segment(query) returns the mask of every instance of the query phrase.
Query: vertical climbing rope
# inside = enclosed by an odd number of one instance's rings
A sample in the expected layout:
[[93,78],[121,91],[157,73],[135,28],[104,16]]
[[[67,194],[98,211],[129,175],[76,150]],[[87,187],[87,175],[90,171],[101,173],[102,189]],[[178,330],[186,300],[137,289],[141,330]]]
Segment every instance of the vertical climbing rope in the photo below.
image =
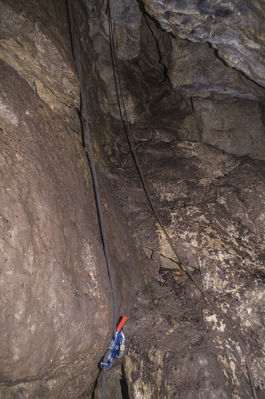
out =
[[[110,0],[108,0],[106,10],[108,17],[109,34],[111,58],[116,94],[120,118],[124,128],[125,134],[129,149],[146,196],[147,200],[154,215],[157,221],[161,227],[168,241],[168,242],[177,258],[178,258],[177,252],[174,244],[166,229],[158,212],[151,198],[149,188],[142,173],[136,152],[133,143],[130,132],[129,125],[121,82],[119,74],[118,61],[117,61],[115,37],[115,31],[113,25],[111,13]],[[254,383],[254,380],[249,361],[246,346],[238,331],[238,328],[232,320],[217,306],[214,303],[207,293],[203,289],[195,277],[188,270],[183,264],[179,264],[180,268],[186,273],[196,287],[201,293],[205,301],[209,303],[211,307],[215,310],[217,314],[225,320],[231,332],[231,334],[238,342],[245,359],[248,376],[251,389],[254,399],[258,399]]]
[[[95,198],[99,221],[99,225],[100,229],[107,268],[110,284],[112,294],[113,306],[113,334],[114,336],[116,331],[117,317],[117,305],[114,281],[113,278],[111,263],[108,245],[107,242],[106,233],[99,190],[96,167],[95,166],[93,145],[91,135],[88,119],[87,107],[86,98],[80,63],[77,48],[76,40],[75,35],[75,31],[74,20],[70,0],[67,0],[67,6],[71,38],[72,46],[76,68],[80,84],[80,93],[81,101],[83,109],[83,115],[85,123],[85,128],[87,136],[88,151],[88,155],[94,189]],[[106,395],[106,369],[103,369],[102,394],[102,398],[105,399]]]
[[[86,99],[77,48],[74,31],[74,23],[70,1],[71,0],[67,0],[67,4],[71,37],[73,50],[77,72],[80,83],[80,92],[83,109],[89,154],[89,159],[95,195],[97,210],[98,210],[99,222],[103,245],[111,288],[113,301],[113,331],[115,336],[117,318],[117,312],[116,297],[111,265],[109,251],[107,243],[106,234],[99,191],[98,182],[94,159],[93,146],[90,131],[87,112]],[[175,254],[177,255],[174,245],[160,218],[152,201],[149,190],[141,171],[136,154],[133,147],[129,136],[128,125],[128,120],[122,90],[118,69],[115,41],[115,36],[111,16],[110,1],[108,0],[107,5],[107,9],[109,29],[109,34],[111,57],[113,72],[119,111],[121,120],[125,131],[129,147],[131,153],[148,201],[155,216],[166,236]],[[233,335],[238,341],[245,358],[250,384],[254,398],[257,399],[257,395],[245,345],[242,339],[238,335],[235,330],[236,326],[232,322],[213,302],[201,287],[193,275],[180,265],[180,266],[187,274],[211,306],[227,323]],[[106,394],[106,370],[103,368],[103,379],[102,394],[104,399]]]
[[80,84],[80,93],[83,110],[83,115],[85,123],[85,128],[87,136],[87,140],[89,156],[89,160],[92,178],[93,182],[96,205],[98,213],[99,223],[103,246],[107,267],[110,284],[112,293],[113,305],[113,334],[115,335],[117,320],[117,305],[115,289],[113,277],[110,257],[109,250],[107,242],[106,233],[99,190],[98,180],[97,175],[94,158],[94,153],[93,146],[89,124],[88,119],[87,106],[86,102],[86,98],[80,64],[75,36],[75,32],[73,15],[71,7],[70,0],[67,0],[67,5],[71,37],[72,45],[74,56],[76,68]]
[[[91,172],[98,215],[99,220],[99,224],[103,246],[104,253],[106,261],[107,268],[110,284],[112,294],[113,308],[113,335],[114,337],[116,332],[117,316],[117,305],[115,287],[113,278],[112,269],[108,245],[107,242],[106,233],[99,191],[99,187],[98,183],[96,167],[95,166],[93,145],[91,135],[88,119],[87,107],[86,98],[83,81],[80,63],[78,54],[74,28],[74,20],[70,0],[67,0],[67,6],[72,46],[75,62],[77,72],[80,84],[80,93],[81,101],[83,109],[83,115],[85,123],[85,128],[87,136],[88,151],[88,155]],[[102,382],[102,398],[105,399],[106,397],[106,381],[107,371],[104,367],[103,371]]]

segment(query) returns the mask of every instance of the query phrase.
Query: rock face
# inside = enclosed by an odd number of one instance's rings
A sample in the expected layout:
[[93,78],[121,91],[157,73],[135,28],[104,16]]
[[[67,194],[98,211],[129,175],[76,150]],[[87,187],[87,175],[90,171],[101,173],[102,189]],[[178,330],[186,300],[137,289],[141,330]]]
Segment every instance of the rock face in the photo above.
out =
[[194,43],[186,40],[174,39],[171,37],[170,42],[172,49],[168,57],[168,75],[175,90],[183,92],[190,96],[201,97],[209,97],[213,94],[222,94],[228,96],[239,98],[246,98],[257,101],[264,102],[264,89],[260,87],[234,69],[227,67],[223,61],[217,57],[216,52],[210,47],[208,43]]
[[7,0],[1,0],[0,16],[1,20],[1,58],[13,68],[27,81],[29,85],[38,95],[42,100],[48,104],[53,111],[64,117],[68,117],[65,121],[69,123],[69,113],[73,118],[71,112],[73,107],[78,105],[78,82],[73,67],[73,60],[69,43],[70,38],[65,4],[59,1],[55,4],[48,2],[45,8],[37,5],[33,8],[31,2],[20,1],[13,3]]
[[[241,344],[248,355],[256,386],[262,397],[265,382],[263,372],[265,357],[262,326],[264,299],[264,193],[265,188],[264,173],[264,163],[245,159],[238,159],[207,145],[188,142],[176,143],[141,144],[138,148],[138,157],[158,212],[173,242],[180,262],[191,270],[202,288],[230,320],[222,318],[209,303],[204,301],[200,293],[178,268],[177,261],[174,267],[161,262],[161,258],[152,256],[155,266],[149,277],[151,283],[150,292],[153,302],[153,309],[150,314],[145,305],[143,314],[139,317],[132,346],[125,359],[125,369],[132,397],[157,398],[210,397],[231,398],[246,398],[252,397],[251,391],[246,379],[245,359]],[[160,239],[160,248],[153,248],[153,253],[163,253],[164,257],[172,257],[165,247],[159,229],[156,236]],[[151,325],[150,332],[146,337],[144,325]],[[236,335],[233,331],[236,324]]]
[[[203,42],[186,37],[169,35],[160,29],[147,15],[142,13],[136,0],[121,7],[119,2],[112,2],[111,9],[115,28],[117,48],[117,61],[128,121],[142,131],[137,134],[144,140],[161,134],[168,139],[202,141],[239,156],[248,155],[254,158],[265,159],[265,141],[264,114],[265,89],[235,69],[230,67],[219,58],[216,52],[207,41]],[[105,12],[101,11],[99,20],[96,12],[92,13],[89,20],[90,34],[97,57],[95,64],[97,79],[102,83],[98,85],[99,102],[105,118],[110,114],[116,119],[120,119],[114,82],[112,78],[112,67],[109,49],[108,37],[106,33],[107,20]],[[163,26],[160,17],[167,18],[171,13],[165,14],[166,5],[153,3],[155,13],[151,13],[151,4],[146,5],[146,9]],[[222,21],[221,16],[217,21]]]
[[[138,247],[144,249],[148,260],[145,269],[147,296],[138,296],[138,310],[134,332],[124,364],[130,398],[190,398],[195,397],[248,398],[252,395],[243,350],[247,354],[258,395],[264,395],[264,352],[261,315],[264,298],[262,283],[264,276],[264,205],[262,201],[264,189],[264,162],[236,157],[245,155],[264,160],[264,89],[221,61],[212,48],[198,40],[191,43],[183,40],[180,34],[175,38],[166,34],[146,15],[139,15],[133,1],[123,9],[113,2],[112,11],[116,34],[118,64],[132,141],[137,149],[139,163],[161,218],[174,244],[178,256],[173,252],[150,209],[132,161],[124,135],[120,127],[115,88],[109,81],[111,74],[111,62],[107,48],[107,37],[101,27],[106,25],[106,14],[100,13],[100,24],[92,15],[90,33],[96,54],[95,67],[97,79],[103,84],[98,87],[105,119],[110,113],[112,130],[101,132],[103,146],[107,154],[108,161],[105,165],[105,173],[109,172]],[[206,293],[231,321],[221,317],[179,269],[180,262],[192,272]],[[133,46],[124,47],[126,31]],[[145,2],[146,10],[156,19],[156,13],[152,13]],[[132,30],[132,23],[137,31],[141,25],[140,34]],[[127,29],[121,27],[122,15]],[[167,3],[160,2],[161,10]],[[236,324],[237,334],[232,333]]]
[[265,55],[264,36],[264,15],[265,11],[263,2],[258,0],[244,1],[229,1],[224,4],[218,0],[186,1],[181,1],[169,0],[165,1],[151,0],[142,0],[143,5],[148,13],[157,20],[163,29],[183,39],[187,39],[193,42],[206,42],[211,44],[218,52],[218,56],[222,59],[230,66],[242,72],[252,80],[264,87],[265,85],[265,72],[264,59]]
[[193,104],[196,114],[196,119],[201,132],[201,138],[202,142],[210,144],[229,153],[235,154],[239,156],[248,155],[256,159],[265,159],[265,145],[264,122],[264,105],[256,102],[238,98],[205,100],[200,98],[193,98]]
[[[13,398],[31,392],[30,397],[73,396],[83,386],[88,387],[96,376],[95,359],[99,361],[107,333],[99,327],[102,319],[111,325],[110,291],[106,277],[105,263],[97,223],[96,210],[85,156],[73,133],[54,115],[28,85],[13,69],[1,61],[1,92],[4,98],[1,107],[1,220],[1,359],[2,397]],[[97,334],[102,337],[98,347],[95,341]],[[92,370],[89,379],[85,370]],[[16,97],[12,92],[16,86]]]
[[[92,181],[85,151],[82,145],[82,131],[75,108],[79,101],[79,85],[74,69],[66,15],[65,3],[38,5],[33,2],[19,2],[13,4],[3,1],[0,7],[1,12],[0,89],[1,93],[0,112],[0,165],[1,185],[0,238],[1,292],[0,397],[4,399],[19,398],[76,398],[92,389],[98,373],[98,364],[104,353],[112,332],[112,299],[99,228]],[[118,312],[131,313],[135,293],[141,286],[139,262],[125,227],[120,210],[111,194],[112,190],[108,182],[102,183],[102,204],[106,195],[108,200],[104,207],[109,243],[118,295]],[[120,222],[114,232],[112,227],[118,218]]]
[[[77,45],[87,99],[88,117],[93,139],[100,192],[117,294],[118,313],[129,316],[126,332],[128,347],[126,355],[108,375],[107,398],[155,399],[186,398],[220,398],[247,399],[253,396],[246,365],[248,361],[258,399],[265,395],[264,365],[265,361],[264,334],[265,139],[264,114],[265,87],[263,10],[261,1],[241,2],[198,1],[110,0],[111,17],[115,34],[116,66],[123,122],[121,118],[113,75],[106,1],[72,0]],[[79,85],[73,60],[65,1],[43,2],[1,0],[0,63],[0,143],[1,205],[0,214],[1,294],[0,397],[5,399],[28,398],[101,398],[101,375],[93,391],[98,372],[98,364],[106,349],[112,331],[112,301],[99,228],[92,181],[85,151],[87,145],[79,94]],[[174,252],[150,206],[124,132],[124,124],[152,202],[173,244]],[[193,276],[200,289],[193,284],[185,270]]]

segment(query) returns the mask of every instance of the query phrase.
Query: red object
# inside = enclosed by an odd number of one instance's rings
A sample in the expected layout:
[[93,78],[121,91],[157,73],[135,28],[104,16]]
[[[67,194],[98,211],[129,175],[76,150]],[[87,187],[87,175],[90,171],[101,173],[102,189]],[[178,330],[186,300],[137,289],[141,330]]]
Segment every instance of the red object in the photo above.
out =
[[127,317],[125,316],[123,316],[120,322],[117,327],[116,331],[119,332],[121,330],[125,323],[127,319]]

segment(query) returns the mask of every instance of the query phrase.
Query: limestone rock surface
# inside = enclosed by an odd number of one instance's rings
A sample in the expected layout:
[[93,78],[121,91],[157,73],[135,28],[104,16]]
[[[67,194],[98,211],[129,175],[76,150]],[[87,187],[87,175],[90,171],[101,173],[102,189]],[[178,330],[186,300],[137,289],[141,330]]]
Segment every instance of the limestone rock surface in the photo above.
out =
[[[121,85],[126,114],[122,108],[123,118],[138,129],[138,138],[145,140],[161,134],[162,129],[167,139],[202,141],[216,146],[221,149],[237,155],[249,155],[254,158],[264,159],[265,155],[264,136],[265,138],[264,113],[265,89],[249,79],[237,70],[224,63],[217,55],[216,50],[210,47],[209,43],[188,41],[179,36],[175,37],[160,29],[154,21],[146,15],[136,0],[120,5],[115,1],[111,3],[111,9],[116,43],[117,71]],[[99,98],[99,105],[105,117],[110,114],[119,121],[120,116],[113,77],[106,14],[102,8],[100,13],[91,12],[89,22],[89,35],[96,54],[95,68]],[[161,9],[161,5],[155,9],[157,13]]]
[[[29,398],[77,398],[92,390],[98,373],[98,365],[108,345],[112,331],[112,297],[99,228],[93,187],[80,120],[75,109],[79,104],[79,84],[74,67],[68,30],[65,2],[38,3],[26,1],[13,2],[3,1],[0,6],[1,17],[0,78],[0,178],[1,182],[0,237],[0,289],[1,293],[0,330],[0,397],[4,399]],[[139,259],[126,229],[126,224],[114,197],[111,185],[100,177],[102,201],[117,293],[118,314],[125,312],[129,317],[134,305],[134,296],[142,284],[139,268]]]
[[[74,135],[49,109],[24,80],[9,66],[1,61],[1,91],[3,95],[1,106],[1,283],[1,398],[30,397],[75,397],[85,389],[89,388],[97,373],[96,363],[100,360],[108,331],[99,328],[103,319],[107,325],[111,325],[111,312],[110,293],[98,226],[91,181],[84,152],[75,140]],[[12,95],[14,84],[16,88],[16,96]]]
[[165,1],[151,0],[143,0],[143,4],[146,10],[151,16],[155,18],[163,29],[182,39],[187,39],[193,42],[206,42],[210,44],[218,51],[218,56],[226,62],[230,66],[242,72],[252,80],[264,87],[265,85],[265,68],[264,64],[265,52],[264,18],[265,14],[264,2],[259,0],[243,1],[230,1],[223,3],[218,0],[203,0],[181,1],[169,0]]
[[[113,75],[106,1],[72,0],[77,45],[87,100],[88,118],[93,140],[100,192],[117,294],[118,314],[130,316],[125,330],[128,348],[126,355],[108,375],[108,398],[125,397],[146,399],[195,398],[250,399],[252,395],[246,363],[248,359],[259,399],[264,398],[265,386],[264,310],[265,160],[264,100],[265,96],[264,41],[264,9],[262,0],[244,2],[149,0],[111,0],[110,4],[116,47],[116,66],[125,108],[122,115],[152,200],[175,247],[173,251],[150,206],[124,132]],[[92,393],[98,372],[98,364],[108,344],[112,330],[112,300],[99,229],[92,182],[86,153],[87,143],[83,114],[84,104],[80,104],[79,85],[73,61],[66,6],[63,0],[41,2],[0,0],[0,200],[1,335],[0,350],[0,397],[4,399],[31,398],[88,399],[101,397],[101,377]],[[193,275],[204,294],[189,279],[182,267]],[[205,300],[205,293],[213,303]]]
[[[140,16],[133,1],[117,11],[117,2],[113,3],[113,17],[117,41],[117,60],[132,141],[137,151],[140,167],[145,177],[155,204],[176,248],[177,256],[172,251],[151,210],[136,171],[120,121],[110,59],[106,15],[101,11],[99,22],[92,12],[88,36],[94,57],[91,70],[97,84],[100,107],[106,122],[96,120],[96,112],[92,119],[105,155],[102,172],[113,184],[137,246],[146,253],[145,277],[146,283],[145,295],[137,295],[138,303],[124,366],[130,397],[135,398],[191,398],[195,397],[248,398],[252,395],[246,367],[246,361],[239,342],[243,341],[259,396],[264,395],[264,351],[262,326],[264,315],[262,309],[264,301],[264,211],[263,195],[264,189],[264,162],[235,156],[250,155],[254,158],[264,159],[264,89],[219,59],[213,49],[198,39],[188,43],[182,35],[170,36],[145,14]],[[208,303],[180,269],[180,262],[194,275],[205,292],[236,326],[239,335],[233,335],[233,327]],[[123,35],[128,35],[128,41],[134,43],[134,49],[127,48]],[[124,18],[126,29],[121,27],[121,14]],[[171,2],[160,2],[161,9]],[[140,33],[132,32],[132,24]]]
[[168,76],[175,90],[185,92],[188,96],[205,97],[210,97],[211,94],[216,93],[238,98],[247,98],[253,100],[259,101],[264,103],[265,99],[265,90],[234,69],[228,66],[216,55],[216,51],[210,47],[208,43],[197,43],[170,37],[172,48],[169,55],[164,59],[168,66]]
[[265,108],[263,104],[245,99],[231,98],[222,98],[208,99],[194,98],[193,101],[197,123],[200,127],[201,137],[201,141],[212,145],[231,154],[235,154],[239,156],[248,155],[255,159],[265,160],[265,133],[264,116]]
[[78,105],[78,83],[74,68],[73,60],[69,44],[70,38],[65,3],[61,1],[56,2],[48,1],[46,4],[21,1],[11,2],[7,0],[1,0],[0,12],[1,28],[0,44],[1,44],[0,58],[6,62],[22,76],[43,101],[47,103],[53,111],[66,118],[66,122],[70,123],[73,116],[71,113],[72,109]]
[[[264,326],[264,238],[265,234],[264,203],[264,162],[236,158],[205,144],[186,142],[143,144],[138,148],[138,157],[155,206],[172,240],[180,262],[191,270],[199,284],[216,305],[226,315],[223,319],[192,284],[178,269],[177,264],[174,269],[165,266],[159,260],[150,275],[150,295],[153,301],[153,313],[144,312],[139,318],[135,339],[125,361],[125,369],[132,397],[156,398],[211,397],[215,394],[221,398],[248,398],[252,396],[250,386],[246,382],[247,373],[243,349],[247,354],[257,389],[262,398],[265,384],[263,371],[265,360],[263,324]],[[143,332],[137,332],[141,325],[152,325],[147,338]],[[172,257],[171,252],[164,249],[164,256]],[[161,240],[161,233],[157,228],[157,236]]]

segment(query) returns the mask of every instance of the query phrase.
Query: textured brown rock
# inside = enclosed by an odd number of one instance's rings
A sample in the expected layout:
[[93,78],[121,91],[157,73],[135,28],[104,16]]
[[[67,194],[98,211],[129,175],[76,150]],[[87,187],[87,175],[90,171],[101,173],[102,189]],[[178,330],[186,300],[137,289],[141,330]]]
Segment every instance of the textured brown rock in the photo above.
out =
[[1,36],[0,41],[1,45],[0,58],[2,59],[17,71],[28,83],[41,99],[47,103],[52,110],[64,117],[66,122],[70,122],[72,117],[71,110],[78,105],[78,98],[79,94],[78,83],[73,67],[73,62],[69,40],[70,40],[65,3],[61,1],[56,2],[48,1],[45,5],[41,3],[32,5],[31,2],[20,1],[12,2],[5,0],[1,0],[0,14],[1,24]]
[[[130,72],[135,71],[135,64],[120,68],[126,101],[133,91],[141,96],[141,81],[147,82],[155,69],[158,76],[165,76],[165,71],[161,67],[166,65],[169,91],[161,93],[155,113],[149,119],[146,113],[138,114],[126,103],[133,132],[139,156],[139,163],[153,194],[153,199],[176,247],[178,258],[174,255],[151,212],[129,156],[126,140],[118,133],[118,124],[114,124],[115,134],[110,131],[103,137],[110,162],[106,169],[110,169],[113,180],[137,244],[143,247],[149,260],[149,266],[145,269],[148,293],[147,298],[139,297],[139,310],[133,338],[124,364],[130,396],[134,398],[191,398],[195,397],[248,398],[252,395],[243,354],[230,326],[203,299],[195,288],[179,271],[178,262],[183,262],[189,270],[193,271],[204,288],[217,304],[236,324],[247,351],[257,390],[262,397],[264,393],[262,331],[261,313],[264,294],[262,283],[264,268],[263,250],[264,222],[260,193],[264,192],[263,163],[234,157],[207,145],[189,142],[176,142],[188,136],[195,141],[205,141],[230,153],[241,155],[248,154],[255,158],[264,158],[264,144],[263,105],[249,99],[262,101],[264,90],[249,82],[236,71],[230,69],[215,58],[212,50],[205,45],[187,43],[167,38],[149,19],[143,25],[142,47],[145,58],[150,57],[149,74],[137,75],[134,89],[130,82]],[[191,95],[193,112],[187,109],[181,120],[177,115],[177,102],[167,114],[162,104],[166,104],[174,76],[181,82],[191,78],[186,72],[192,59],[195,66],[193,87],[174,85],[176,89]],[[198,54],[191,51],[201,48],[208,68],[208,74],[197,65]],[[181,66],[179,46],[185,49],[187,58],[182,70],[173,69]],[[156,91],[149,85],[147,91],[152,104]],[[106,76],[98,63],[99,76],[107,83]],[[245,200],[248,191],[251,199],[245,207],[239,203]],[[154,122],[165,117],[162,129]],[[108,88],[109,99],[116,94]],[[226,183],[230,188],[222,195]],[[142,60],[141,71],[146,70]],[[224,205],[228,201],[232,209]],[[159,59],[158,48],[163,59]],[[137,104],[137,94],[135,99],[132,103]],[[142,127],[148,121],[148,128]]]
[[207,42],[217,49],[219,57],[225,61],[228,65],[240,71],[257,83],[264,87],[265,85],[265,72],[264,59],[265,55],[264,30],[264,13],[265,11],[263,2],[258,0],[251,0],[250,2],[234,1],[230,1],[223,4],[218,0],[213,1],[207,0],[178,1],[170,0],[165,1],[151,0],[143,0],[142,2],[147,12],[158,21],[162,28],[168,32],[172,33],[177,37],[195,42]]
[[[248,399],[252,396],[241,340],[248,356],[259,399],[264,396],[264,240],[265,233],[264,208],[264,162],[248,158],[264,159],[264,48],[261,1],[227,3],[199,1],[112,0],[110,4],[116,40],[117,65],[129,124],[129,134],[157,210],[174,243],[176,255],[170,246],[149,205],[129,149],[120,118],[111,62],[106,1],[72,0],[75,30],[87,100],[88,116],[94,144],[100,191],[118,298],[118,313],[130,315],[126,330],[128,349],[125,359],[108,374],[107,397],[155,398],[219,398]],[[91,178],[85,153],[86,137],[80,125],[79,85],[74,69],[65,2],[0,1],[1,22],[0,43],[0,115],[1,233],[0,237],[1,293],[0,394],[2,399],[31,398],[101,398],[101,376],[92,394],[98,370],[98,363],[110,339],[112,319],[112,301],[99,231]],[[236,327],[234,334],[229,323],[209,304],[180,268],[181,264],[194,275],[203,289]],[[144,290],[139,269],[140,264],[145,278]]]
[[198,98],[194,98],[193,101],[197,121],[201,131],[201,141],[212,145],[229,153],[235,154],[239,156],[248,155],[257,159],[265,160],[265,137],[264,114],[264,105],[256,102],[243,99],[227,98],[223,98],[208,100]]
[[[263,372],[265,357],[263,342],[264,294],[264,235],[265,231],[264,208],[264,163],[245,159],[239,160],[207,145],[186,142],[171,143],[142,144],[138,149],[139,160],[155,204],[173,242],[181,262],[200,271],[200,284],[213,300],[237,326],[237,332],[242,338],[248,355],[256,386],[262,397],[264,390],[264,377]],[[158,266],[158,273],[152,275],[153,311],[148,319],[147,312],[139,320],[139,327],[142,323],[151,325],[152,333],[144,339],[144,333],[135,339],[133,347],[125,359],[125,370],[133,397],[158,398],[215,397],[227,398],[231,397],[251,398],[250,388],[246,381],[245,359],[231,325],[218,314],[178,273],[175,277]],[[170,287],[171,295],[167,294]]]
[[[111,6],[117,46],[117,59],[120,79],[128,121],[144,128],[149,127],[176,129],[181,127],[184,118],[192,113],[191,104],[184,97],[171,88],[164,69],[152,30],[152,22],[147,23],[139,8],[138,1],[134,0],[129,2],[113,2]],[[99,20],[96,13],[92,13],[89,22],[91,44],[96,55],[95,64],[95,73],[98,80],[98,86],[99,106],[106,119],[110,114],[119,121],[120,118],[112,69],[109,43],[105,28],[101,28],[107,26],[107,15],[102,10]]]
[[[86,155],[82,143],[82,132],[74,107],[79,101],[79,84],[75,75],[68,32],[64,39],[61,33],[67,26],[65,3],[35,5],[27,1],[9,5],[4,1],[0,8],[4,21],[1,39],[5,37],[1,48],[0,81],[1,88],[0,117],[1,232],[0,237],[1,292],[0,395],[2,399],[29,398],[76,398],[85,392],[91,392],[98,372],[98,364],[106,349],[112,330],[112,298],[99,229],[92,182]],[[141,276],[139,272],[139,260],[126,230],[127,226],[112,194],[112,186],[101,176],[101,192],[118,300],[118,314],[125,312],[129,316],[132,311],[135,293],[141,286]],[[61,58],[57,48],[62,45],[66,49]],[[41,90],[35,90],[34,79],[41,83]],[[53,16],[46,28],[47,16],[50,12]]]
[[224,64],[222,60],[216,56],[216,51],[206,43],[195,43],[185,40],[171,38],[172,49],[167,59],[168,69],[168,75],[175,90],[184,92],[190,96],[209,97],[211,94],[216,93],[238,98],[250,98],[248,99],[265,102],[265,90],[235,70]]
[[[162,134],[167,139],[203,141],[237,155],[249,155],[255,158],[264,159],[265,150],[264,143],[265,131],[263,117],[263,107],[265,96],[265,89],[252,82],[239,72],[224,64],[216,55],[214,50],[206,43],[194,43],[169,36],[167,33],[161,31],[151,19],[141,13],[135,0],[118,7],[117,1],[111,6],[116,36],[118,68],[128,120],[138,128],[138,140],[155,139]],[[97,56],[95,67],[97,71],[99,102],[102,111],[106,117],[110,114],[119,121],[119,113],[114,82],[106,29],[101,28],[107,24],[107,15],[102,10],[99,21],[96,13],[90,15],[90,36]]]
[[[69,129],[57,118],[19,75],[7,65],[1,62],[1,91],[2,95],[1,114],[1,294],[2,301],[1,318],[1,369],[2,397],[11,398],[30,393],[31,397],[74,397],[90,386],[97,373],[96,365],[102,354],[108,330],[99,330],[102,321],[111,326],[111,314],[110,293],[98,226],[91,181],[84,152]],[[12,94],[15,85],[16,97]]]

